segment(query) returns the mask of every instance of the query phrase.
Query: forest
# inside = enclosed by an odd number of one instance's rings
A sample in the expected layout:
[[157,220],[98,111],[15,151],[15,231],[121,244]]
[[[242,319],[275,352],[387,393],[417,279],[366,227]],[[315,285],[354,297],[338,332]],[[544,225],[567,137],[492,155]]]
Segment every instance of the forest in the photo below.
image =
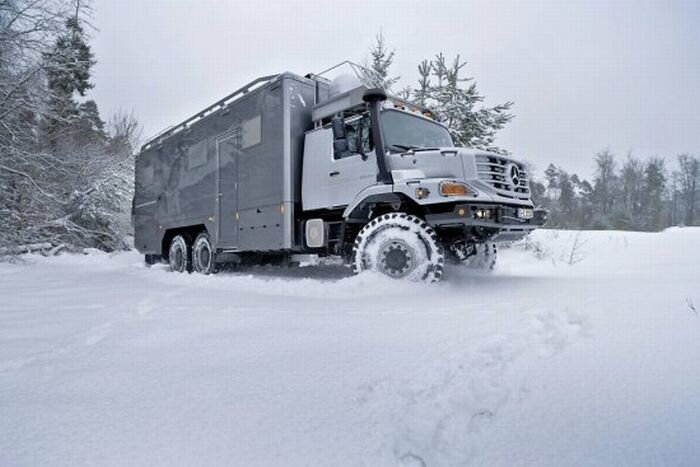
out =
[[603,150],[595,155],[595,173],[592,183],[551,163],[544,172],[544,179],[530,182],[534,202],[550,210],[550,227],[570,229],[602,229],[656,231],[675,225],[698,225],[697,211],[700,188],[697,183],[700,177],[700,162],[697,156],[682,154],[675,158],[677,170],[668,170],[666,158],[658,156],[643,160],[630,154],[621,160],[608,150]]
[[0,5],[0,247],[11,249],[20,246],[49,244],[53,247],[92,247],[108,250],[128,248],[129,210],[133,189],[133,173],[134,155],[140,135],[140,127],[134,115],[120,112],[103,121],[96,102],[88,97],[93,86],[92,73],[96,61],[89,44],[90,34],[95,31],[90,24],[91,5],[77,1],[38,0],[1,0]]

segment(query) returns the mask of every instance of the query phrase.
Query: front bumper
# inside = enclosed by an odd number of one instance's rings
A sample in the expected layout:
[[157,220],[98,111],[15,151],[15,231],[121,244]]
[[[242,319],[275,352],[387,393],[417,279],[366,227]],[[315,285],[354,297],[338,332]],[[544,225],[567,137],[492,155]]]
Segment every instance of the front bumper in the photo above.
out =
[[512,241],[523,237],[533,230],[544,225],[547,221],[548,211],[543,209],[536,209],[519,206],[513,206],[493,204],[472,203],[456,204],[450,212],[433,213],[426,215],[426,222],[434,227],[477,227],[483,232],[489,232],[491,241]]

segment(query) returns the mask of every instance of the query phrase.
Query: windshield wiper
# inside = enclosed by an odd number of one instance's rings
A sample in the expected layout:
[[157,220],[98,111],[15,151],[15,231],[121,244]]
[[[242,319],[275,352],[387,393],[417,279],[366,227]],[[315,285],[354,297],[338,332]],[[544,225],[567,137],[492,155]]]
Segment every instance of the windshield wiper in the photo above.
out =
[[426,147],[414,145],[391,144],[387,146],[389,149],[393,149],[403,151],[423,151],[436,150],[440,148],[436,147]]
[[419,146],[411,145],[391,144],[387,146],[389,147],[387,148],[392,149],[403,151],[408,151],[417,149],[421,149],[420,148]]

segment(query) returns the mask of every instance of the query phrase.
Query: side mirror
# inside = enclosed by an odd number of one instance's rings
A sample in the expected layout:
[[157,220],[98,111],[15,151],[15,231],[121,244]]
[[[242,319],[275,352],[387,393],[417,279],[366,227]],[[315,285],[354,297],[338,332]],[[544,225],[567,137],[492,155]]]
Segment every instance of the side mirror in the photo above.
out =
[[367,160],[368,158],[367,154],[365,153],[363,141],[363,134],[364,130],[363,119],[360,119],[358,123],[358,127],[355,135],[356,139],[355,147],[356,147],[358,152],[363,160]]
[[348,151],[348,145],[344,121],[341,115],[336,115],[332,118],[331,123],[333,134],[333,145],[335,153],[340,153]]

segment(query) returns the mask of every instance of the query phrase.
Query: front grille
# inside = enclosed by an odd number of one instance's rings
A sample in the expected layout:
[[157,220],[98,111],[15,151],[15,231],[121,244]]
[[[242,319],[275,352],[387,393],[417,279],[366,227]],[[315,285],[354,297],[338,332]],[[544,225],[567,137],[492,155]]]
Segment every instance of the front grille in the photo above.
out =
[[[480,180],[490,186],[501,196],[513,199],[526,200],[530,198],[529,180],[528,174],[522,164],[502,156],[492,155],[476,155],[477,174]],[[517,171],[517,177],[514,182],[513,174],[511,170]]]

